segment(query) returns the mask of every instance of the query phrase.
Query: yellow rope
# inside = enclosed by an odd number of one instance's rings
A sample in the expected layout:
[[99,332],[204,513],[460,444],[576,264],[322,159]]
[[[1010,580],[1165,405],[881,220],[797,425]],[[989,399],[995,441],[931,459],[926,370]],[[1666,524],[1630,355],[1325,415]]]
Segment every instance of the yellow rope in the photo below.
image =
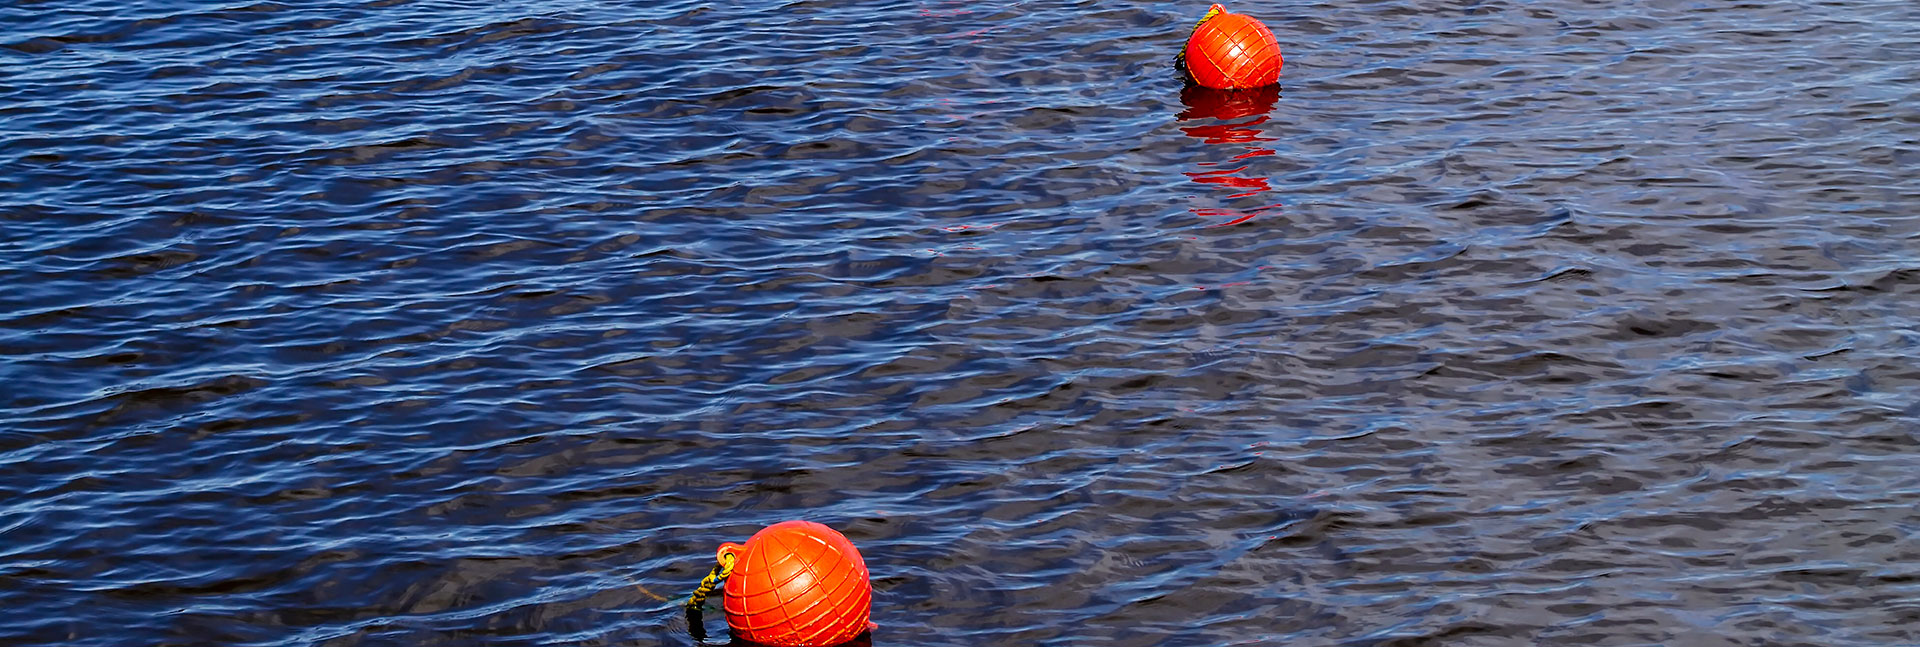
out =
[[[1190,30],[1190,34],[1196,31],[1208,21],[1223,13],[1218,4],[1210,6],[1208,11],[1200,20],[1195,23],[1194,27]],[[1175,66],[1184,70],[1185,43],[1183,43],[1179,52],[1176,53]]]
[[1217,5],[1213,5],[1209,10],[1200,20],[1195,23],[1193,30],[1197,30],[1201,25],[1224,12]]
[[718,562],[704,579],[686,603],[686,607],[691,610],[700,608],[711,593],[732,573],[736,557],[731,552],[719,556]]

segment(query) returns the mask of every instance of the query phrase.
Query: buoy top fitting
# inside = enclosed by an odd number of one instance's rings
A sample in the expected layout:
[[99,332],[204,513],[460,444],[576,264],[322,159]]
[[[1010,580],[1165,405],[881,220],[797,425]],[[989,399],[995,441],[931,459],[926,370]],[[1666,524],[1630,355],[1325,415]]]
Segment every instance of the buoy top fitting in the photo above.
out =
[[1246,15],[1229,13],[1220,4],[1212,4],[1205,18],[1196,26],[1183,51],[1182,61],[1192,81],[1206,87],[1220,89],[1256,88],[1276,83],[1283,63],[1280,47],[1274,34],[1261,22]]

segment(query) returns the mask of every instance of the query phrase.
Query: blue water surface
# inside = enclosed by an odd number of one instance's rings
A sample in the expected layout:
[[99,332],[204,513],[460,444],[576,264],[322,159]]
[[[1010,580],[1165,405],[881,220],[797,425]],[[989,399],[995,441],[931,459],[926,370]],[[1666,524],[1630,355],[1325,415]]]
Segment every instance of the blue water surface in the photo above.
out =
[[1920,92],[1920,8],[1905,0],[1781,3],[1539,0],[1250,1],[1228,4],[1269,24],[1287,56],[1280,86],[1235,94],[1186,88],[1170,65],[1204,3],[1044,0],[428,1],[15,0],[0,9],[0,624],[2,645],[694,645],[678,605],[712,564],[714,547],[789,517],[821,520],[852,537],[875,575],[874,645],[1833,646],[1920,644]]

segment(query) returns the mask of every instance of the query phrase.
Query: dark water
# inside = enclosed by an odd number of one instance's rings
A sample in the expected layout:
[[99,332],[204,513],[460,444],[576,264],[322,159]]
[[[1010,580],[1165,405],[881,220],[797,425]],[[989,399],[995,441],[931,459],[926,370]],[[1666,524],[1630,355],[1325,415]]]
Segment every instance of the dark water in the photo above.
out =
[[0,14],[0,645],[692,645],[675,605],[709,567],[715,546],[787,517],[826,521],[860,544],[876,576],[875,645],[1912,645],[1920,642],[1920,6],[1908,0],[1791,3],[1510,1],[1238,2],[1273,27],[1289,55],[1281,91],[1230,96],[1183,91],[1167,62],[1205,3],[1008,1],[243,2],[14,0]]

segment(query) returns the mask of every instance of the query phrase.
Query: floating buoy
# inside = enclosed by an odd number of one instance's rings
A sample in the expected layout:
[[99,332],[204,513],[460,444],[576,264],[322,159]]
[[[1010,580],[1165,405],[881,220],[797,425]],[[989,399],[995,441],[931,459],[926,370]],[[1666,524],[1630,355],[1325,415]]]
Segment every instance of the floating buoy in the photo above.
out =
[[688,602],[689,616],[697,622],[696,611],[721,578],[726,580],[722,606],[735,639],[776,647],[828,647],[849,642],[869,630],[872,596],[869,573],[859,552],[845,536],[822,524],[796,520],[773,524],[753,535],[745,544],[722,543],[715,556],[719,564]]
[[1179,58],[1191,79],[1202,86],[1219,89],[1256,88],[1276,83],[1283,64],[1281,50],[1275,36],[1264,24],[1246,15],[1229,13],[1219,4],[1213,4],[1206,15],[1195,28]]

